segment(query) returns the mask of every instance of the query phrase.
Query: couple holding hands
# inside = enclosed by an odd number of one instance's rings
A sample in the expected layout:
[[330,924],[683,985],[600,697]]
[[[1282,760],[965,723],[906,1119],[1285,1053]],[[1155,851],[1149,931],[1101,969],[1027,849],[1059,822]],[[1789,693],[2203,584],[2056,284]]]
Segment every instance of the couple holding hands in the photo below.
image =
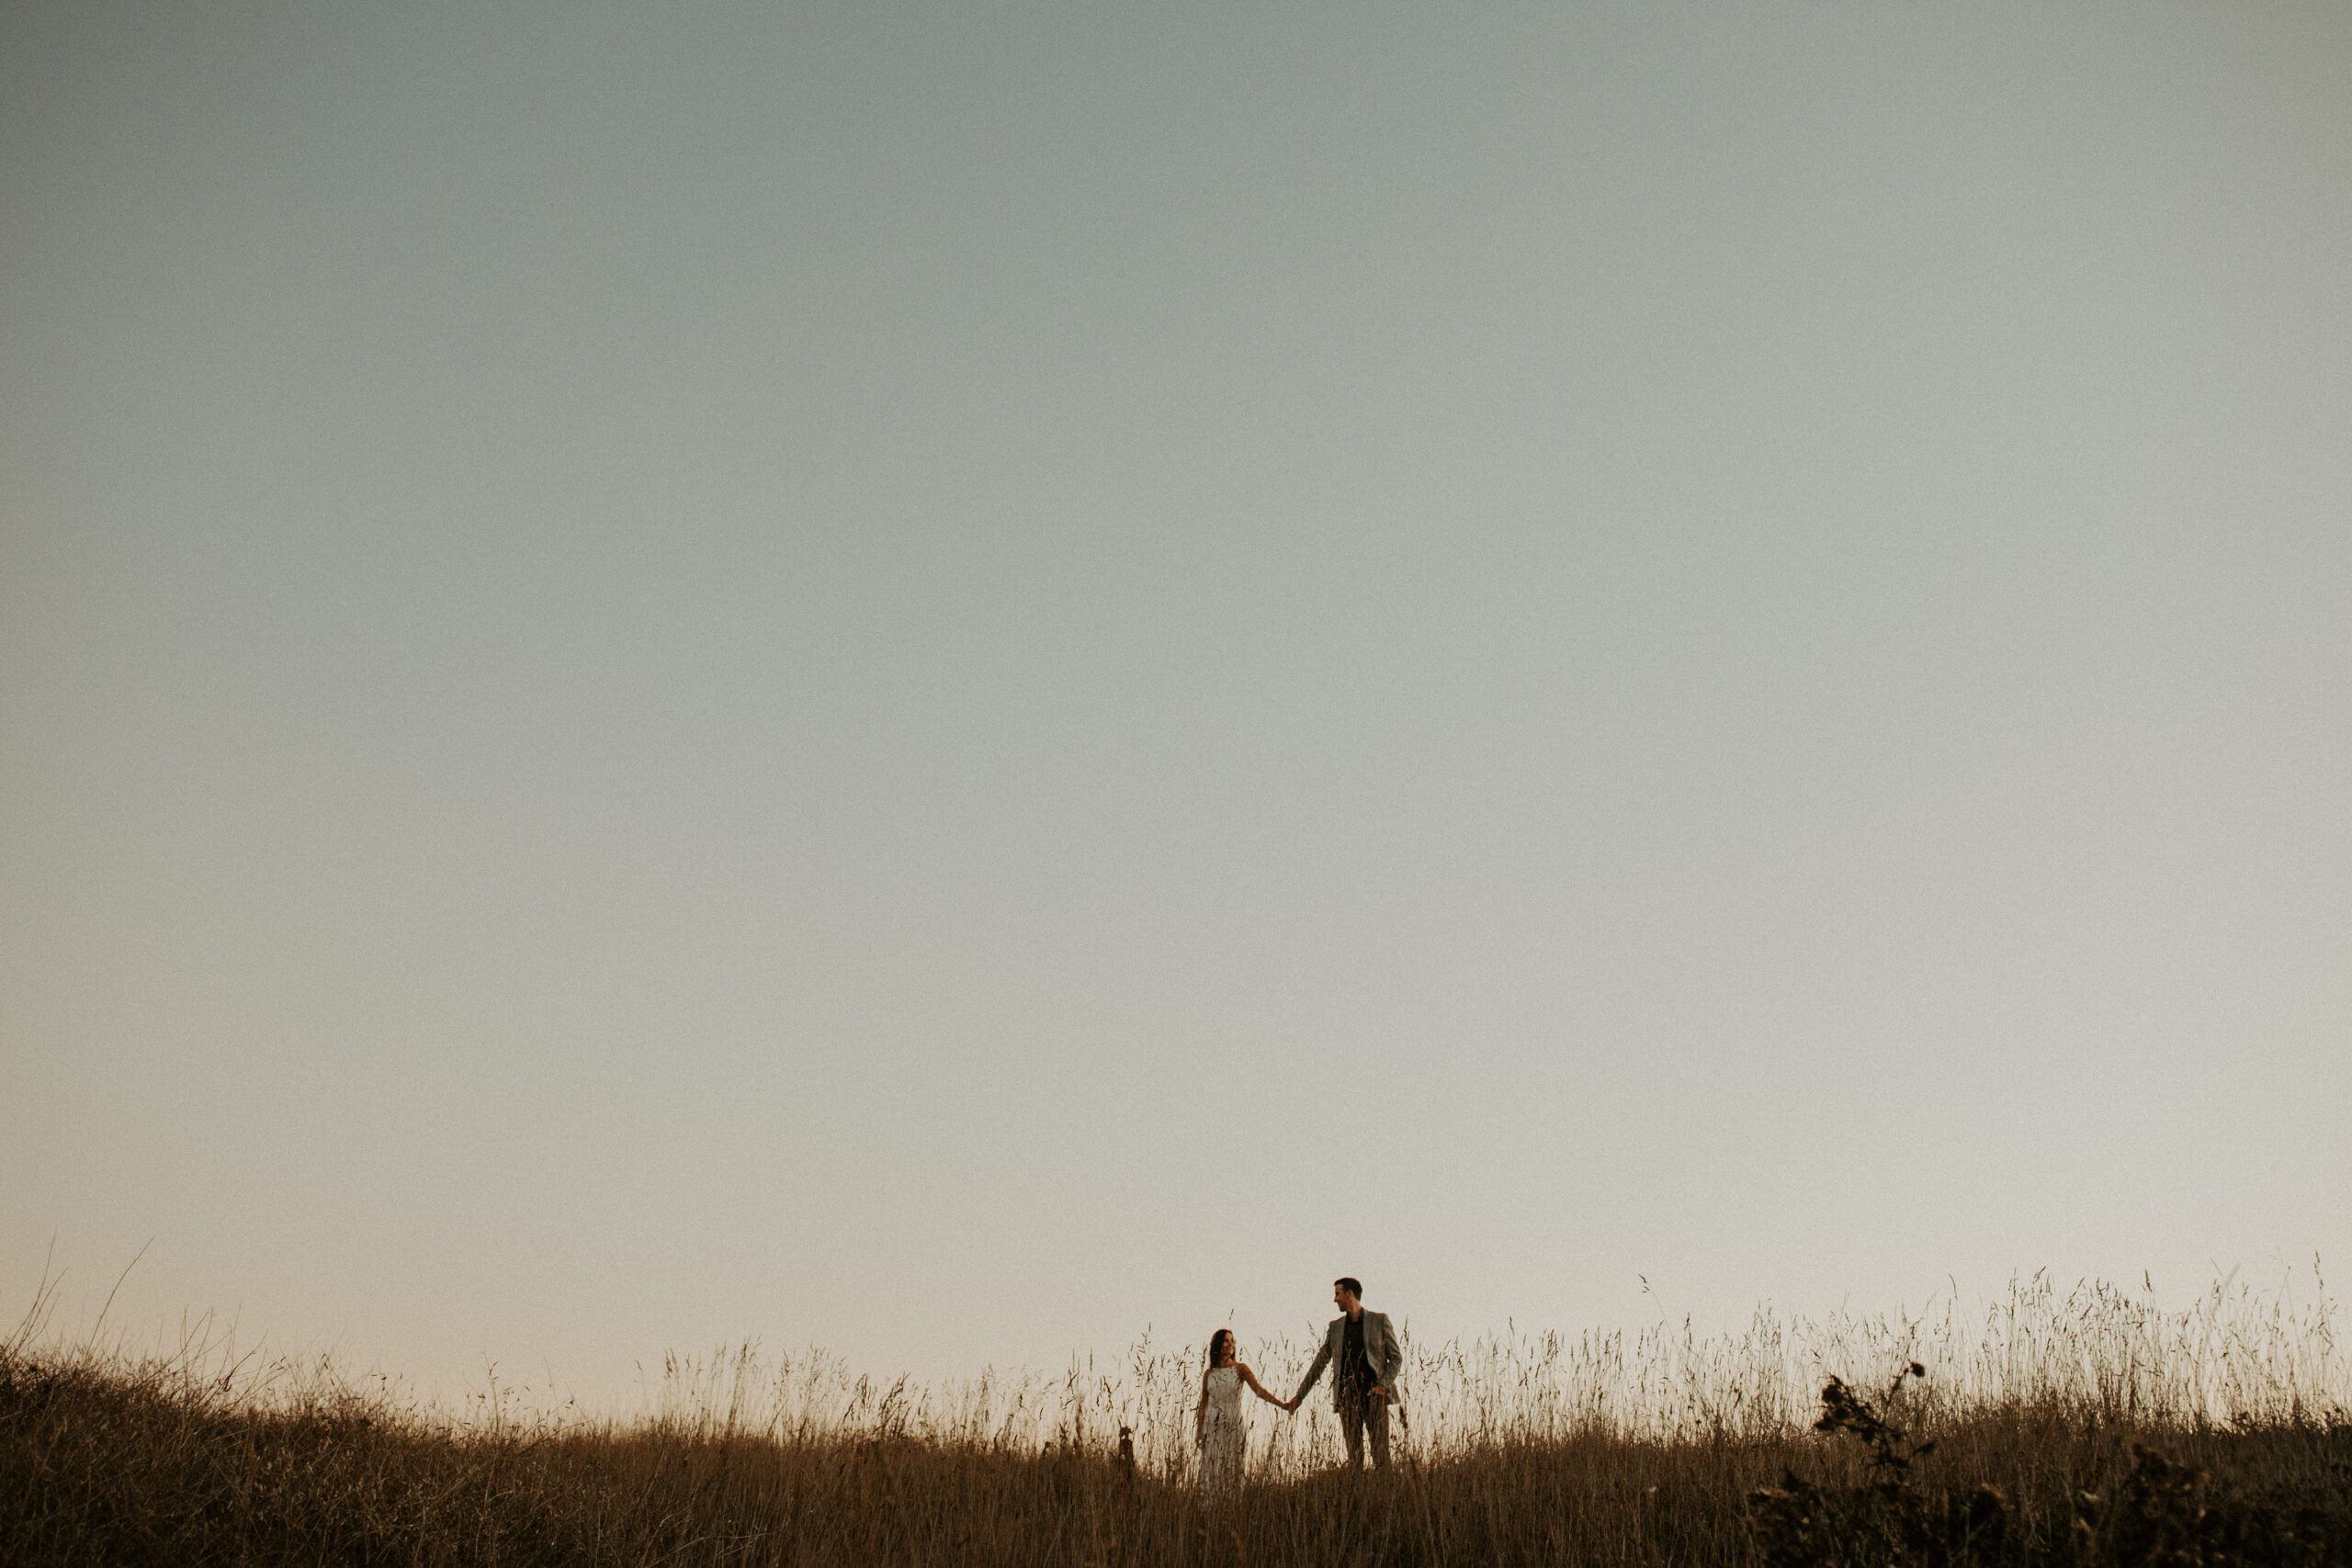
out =
[[1348,1467],[1361,1469],[1367,1430],[1375,1467],[1385,1467],[1389,1460],[1388,1406],[1401,1402],[1402,1345],[1386,1314],[1363,1308],[1362,1283],[1351,1276],[1334,1280],[1333,1300],[1343,1314],[1329,1324],[1323,1345],[1289,1401],[1271,1395],[1247,1365],[1238,1362],[1233,1331],[1220,1328],[1213,1335],[1195,1416],[1195,1440],[1202,1452],[1201,1492],[1204,1503],[1236,1491],[1240,1480],[1246,1438],[1239,1399],[1244,1384],[1262,1400],[1287,1412],[1295,1410],[1327,1367],[1332,1368],[1334,1405],[1346,1443]]

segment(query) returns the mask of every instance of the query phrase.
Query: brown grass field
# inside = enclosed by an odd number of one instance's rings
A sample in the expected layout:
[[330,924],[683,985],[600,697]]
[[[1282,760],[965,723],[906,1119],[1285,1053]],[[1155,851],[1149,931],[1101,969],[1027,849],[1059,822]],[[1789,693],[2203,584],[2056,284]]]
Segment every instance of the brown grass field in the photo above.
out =
[[[2168,1314],[2102,1284],[2059,1293],[2037,1277],[1980,1319],[1787,1321],[1761,1312],[1746,1333],[1704,1339],[1666,1325],[1641,1335],[1493,1338],[1413,1351],[1407,1383],[1411,1427],[1387,1472],[1343,1473],[1329,1407],[1254,1418],[1249,1484],[1233,1506],[1204,1514],[1192,1488],[1191,1411],[1200,1351],[1138,1343],[1120,1366],[926,1389],[860,1379],[823,1355],[766,1359],[751,1347],[705,1360],[672,1359],[641,1416],[601,1419],[492,1385],[457,1409],[416,1402],[388,1379],[235,1351],[198,1325],[158,1353],[46,1336],[41,1303],[0,1351],[0,1561],[9,1564],[156,1563],[1396,1564],[2352,1563],[2352,1417],[2328,1309],[2219,1285],[2197,1310]],[[1280,1339],[1247,1348],[1272,1387],[1298,1375],[1305,1354]]]

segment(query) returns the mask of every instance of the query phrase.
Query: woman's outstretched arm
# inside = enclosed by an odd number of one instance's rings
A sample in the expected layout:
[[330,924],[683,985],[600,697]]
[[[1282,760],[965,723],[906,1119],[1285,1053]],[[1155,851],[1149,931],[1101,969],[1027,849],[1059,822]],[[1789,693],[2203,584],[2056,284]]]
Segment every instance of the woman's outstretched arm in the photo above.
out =
[[1208,1401],[1208,1374],[1204,1371],[1203,1375],[1200,1398],[1194,1410],[1195,1446],[1200,1447],[1204,1445],[1204,1415]]
[[1260,1382],[1247,1364],[1236,1362],[1241,1380],[1263,1401],[1283,1407],[1285,1403],[1267,1391]]

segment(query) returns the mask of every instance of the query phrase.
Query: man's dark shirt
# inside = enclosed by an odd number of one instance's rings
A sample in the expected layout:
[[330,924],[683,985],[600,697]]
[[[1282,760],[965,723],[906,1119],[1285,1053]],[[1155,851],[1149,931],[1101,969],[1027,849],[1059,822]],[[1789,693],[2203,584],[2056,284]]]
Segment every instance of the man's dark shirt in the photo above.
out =
[[1338,1379],[1344,1396],[1361,1399],[1377,1381],[1365,1351],[1363,1324],[1360,1314],[1348,1317],[1345,1328]]

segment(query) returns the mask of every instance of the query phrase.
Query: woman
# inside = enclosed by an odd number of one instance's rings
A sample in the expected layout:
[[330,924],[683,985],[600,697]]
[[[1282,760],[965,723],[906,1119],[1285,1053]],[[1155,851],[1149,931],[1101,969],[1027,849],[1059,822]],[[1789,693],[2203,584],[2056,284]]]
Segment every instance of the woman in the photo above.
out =
[[1263,1401],[1287,1409],[1283,1403],[1265,1390],[1247,1365],[1238,1362],[1233,1331],[1220,1328],[1213,1334],[1195,1416],[1195,1443],[1201,1450],[1200,1496],[1203,1506],[1229,1498],[1239,1486],[1246,1438],[1242,1420],[1240,1393],[1244,1383]]

